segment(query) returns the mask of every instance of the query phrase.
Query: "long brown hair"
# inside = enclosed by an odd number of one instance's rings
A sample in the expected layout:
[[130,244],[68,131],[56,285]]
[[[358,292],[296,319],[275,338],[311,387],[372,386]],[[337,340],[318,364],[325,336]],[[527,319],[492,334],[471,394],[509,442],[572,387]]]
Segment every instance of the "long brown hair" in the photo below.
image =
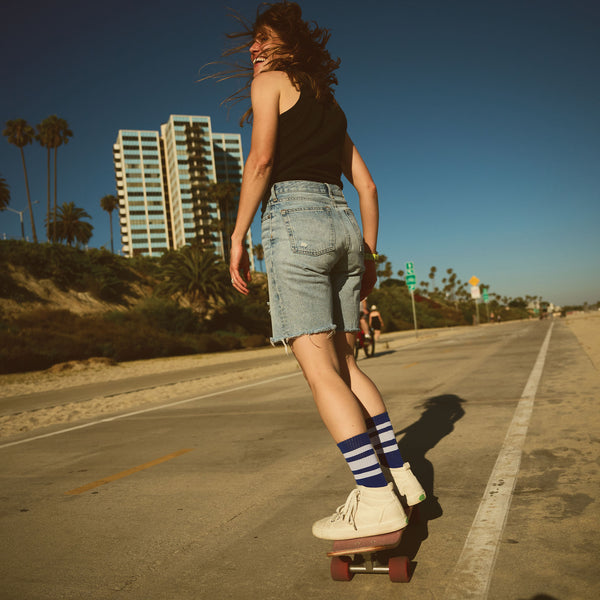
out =
[[[239,14],[233,13],[234,18],[241,24],[242,31],[230,34],[226,37],[241,41],[222,55],[226,58],[248,50],[257,36],[264,35],[271,29],[279,36],[281,42],[271,46],[270,51],[273,55],[266,70],[285,71],[298,90],[308,87],[320,102],[334,102],[333,88],[338,82],[334,72],[340,65],[340,59],[333,59],[326,47],[331,35],[328,30],[320,27],[315,22],[309,23],[303,20],[301,8],[297,3],[284,0],[273,4],[263,3],[258,7],[254,24],[248,24]],[[220,81],[233,78],[246,78],[246,83],[223,102],[237,102],[248,97],[253,75],[253,70],[247,58],[243,64],[238,63],[230,64],[230,68],[205,78],[216,78]],[[241,118],[240,124],[251,119],[252,111],[251,106]]]

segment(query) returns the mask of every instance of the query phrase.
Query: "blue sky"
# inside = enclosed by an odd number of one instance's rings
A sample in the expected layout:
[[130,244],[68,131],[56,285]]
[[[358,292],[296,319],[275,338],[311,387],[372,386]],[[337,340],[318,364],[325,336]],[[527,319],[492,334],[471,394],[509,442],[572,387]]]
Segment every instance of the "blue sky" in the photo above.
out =
[[[540,296],[559,305],[600,301],[600,4],[595,0],[383,0],[373,5],[355,0],[343,2],[301,1],[304,17],[331,29],[330,52],[342,59],[337,97],[348,117],[350,133],[373,174],[379,190],[381,211],[379,250],[391,260],[395,272],[412,260],[418,281],[426,280],[431,266],[437,266],[438,280],[451,267],[464,282],[475,275],[501,296]],[[111,150],[119,129],[157,129],[173,114],[209,115],[215,132],[241,132],[246,156],[249,150],[250,127],[239,128],[240,104],[229,112],[219,104],[234,88],[233,84],[197,83],[200,66],[219,57],[235,24],[226,11],[228,5],[252,19],[257,3],[246,0],[106,0],[102,2],[11,0],[3,3],[4,30],[0,42],[0,124],[22,117],[34,126],[52,113],[68,120],[75,137],[59,150],[59,203],[72,201],[91,213],[94,235],[89,245],[110,247],[108,216],[99,206],[101,196],[116,192]],[[34,144],[25,148],[38,232],[42,238],[46,196],[46,151]],[[11,186],[11,208],[27,208],[19,151],[0,137],[0,173]],[[20,238],[19,216],[7,211],[0,213],[0,236]],[[357,208],[357,197],[349,184],[345,187],[350,205]],[[259,225],[255,220],[253,237],[259,243]],[[26,235],[30,235],[28,216],[25,212]]]

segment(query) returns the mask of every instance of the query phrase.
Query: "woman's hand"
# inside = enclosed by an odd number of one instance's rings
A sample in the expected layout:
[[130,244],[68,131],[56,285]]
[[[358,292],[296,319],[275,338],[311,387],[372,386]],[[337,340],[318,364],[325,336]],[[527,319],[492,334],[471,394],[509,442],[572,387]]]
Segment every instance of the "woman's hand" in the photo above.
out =
[[249,295],[249,289],[247,283],[251,281],[251,275],[249,265],[249,258],[248,251],[242,243],[232,243],[230,255],[230,268],[231,282],[236,290],[245,295]]
[[376,265],[375,261],[371,260],[365,260],[365,270],[362,277],[360,296],[361,301],[369,296],[375,286],[377,280]]

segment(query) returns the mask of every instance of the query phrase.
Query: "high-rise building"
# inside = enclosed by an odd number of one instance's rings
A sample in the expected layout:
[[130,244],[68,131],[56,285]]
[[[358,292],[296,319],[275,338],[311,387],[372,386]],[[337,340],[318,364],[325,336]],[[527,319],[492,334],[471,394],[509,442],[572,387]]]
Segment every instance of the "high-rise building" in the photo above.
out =
[[[156,131],[120,130],[113,149],[119,208],[123,254],[129,256],[142,255],[159,256],[169,249],[177,249],[198,240],[205,245],[211,245],[224,259],[228,259],[227,244],[237,209],[243,166],[241,138],[240,134],[213,133],[209,116],[171,115],[167,123],[161,125],[160,134]],[[211,185],[217,183],[229,184],[232,194],[217,194]],[[251,260],[253,264],[251,232],[247,240]]]
[[157,131],[142,131],[120,130],[114,148],[114,157],[122,241],[124,254],[130,256],[139,254],[150,255],[160,255],[173,246],[171,241],[168,205],[168,188],[165,180],[161,157],[161,141]]

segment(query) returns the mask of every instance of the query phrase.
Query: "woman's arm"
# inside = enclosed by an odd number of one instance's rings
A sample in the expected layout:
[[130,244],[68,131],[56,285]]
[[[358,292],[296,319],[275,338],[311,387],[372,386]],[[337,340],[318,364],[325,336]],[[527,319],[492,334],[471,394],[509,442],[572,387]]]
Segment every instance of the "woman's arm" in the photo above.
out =
[[281,76],[275,72],[266,72],[257,75],[252,82],[251,95],[253,114],[253,125],[250,150],[244,169],[236,224],[231,239],[230,272],[233,286],[240,292],[247,295],[249,291],[247,284],[251,279],[248,252],[244,245],[247,233],[270,182],[275,150],[279,110],[279,101]]
[[[366,254],[376,253],[378,232],[379,214],[377,188],[365,163],[350,137],[346,134],[344,149],[342,169],[344,174],[357,191],[359,196],[359,204]],[[375,260],[366,259],[361,289],[361,299],[366,298],[374,287],[377,280]]]

